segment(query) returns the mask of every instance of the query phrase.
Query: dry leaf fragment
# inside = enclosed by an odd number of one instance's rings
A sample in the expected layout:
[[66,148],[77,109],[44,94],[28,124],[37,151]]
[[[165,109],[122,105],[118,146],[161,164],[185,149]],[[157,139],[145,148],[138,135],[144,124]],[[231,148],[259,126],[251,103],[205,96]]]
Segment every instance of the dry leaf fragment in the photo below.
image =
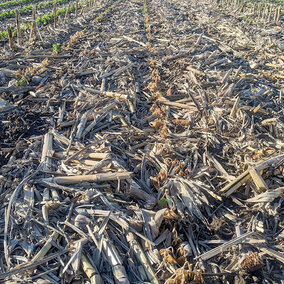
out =
[[174,256],[174,251],[173,247],[169,247],[165,249],[161,249],[160,252],[161,255],[165,261],[169,263],[178,265],[178,264]]
[[175,119],[171,121],[173,122],[173,123],[177,125],[184,126],[184,127],[189,125],[190,123],[190,121],[189,120],[179,119]]
[[166,170],[162,168],[159,173],[159,179],[161,183],[164,183],[166,180],[168,176],[168,174]]
[[159,133],[164,140],[167,136],[168,132],[168,128],[166,126],[162,126],[164,127],[160,128]]
[[155,120],[152,124],[151,126],[155,129],[159,129],[162,125],[163,124],[161,120],[159,119],[155,119]]
[[165,284],[180,284],[193,283],[197,283],[201,284],[205,283],[200,273],[195,271],[192,271],[192,265],[187,262],[186,262],[184,266],[176,270],[176,271],[172,277],[165,282]]

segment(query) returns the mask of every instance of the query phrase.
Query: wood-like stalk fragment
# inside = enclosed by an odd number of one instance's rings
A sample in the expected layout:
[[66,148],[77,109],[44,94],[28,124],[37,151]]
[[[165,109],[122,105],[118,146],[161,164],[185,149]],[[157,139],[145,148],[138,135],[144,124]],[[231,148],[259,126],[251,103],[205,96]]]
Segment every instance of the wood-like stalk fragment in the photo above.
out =
[[83,114],[77,129],[76,138],[76,139],[80,139],[82,135],[84,129],[87,122],[88,117],[89,113],[89,111],[88,111]]
[[107,167],[112,164],[111,155],[112,154],[108,154],[105,158],[96,163],[93,163],[93,168],[92,168],[85,174],[89,174],[93,172],[94,171],[98,171],[102,169]]
[[52,210],[58,208],[60,204],[60,202],[53,200],[49,201],[48,201],[43,205],[42,210],[42,212],[43,218],[47,224],[49,223],[49,219],[48,216],[49,210]]
[[84,164],[90,166],[94,166],[98,164],[99,163],[100,163],[99,161],[87,159],[83,159],[79,160],[72,160],[71,162],[75,164]]
[[240,97],[238,96],[234,104],[230,114],[230,117],[233,118],[237,112],[237,111],[239,107]]
[[247,239],[248,238],[255,234],[254,232],[248,232],[244,234],[229,241],[203,254],[196,257],[198,259],[204,260],[204,261],[209,259],[223,252],[224,250],[229,248],[233,246],[241,243]]
[[69,176],[66,176],[42,179],[43,182],[50,182],[55,183],[60,185],[69,184],[75,184],[83,182],[98,182],[111,181],[121,179],[127,179],[131,178],[132,173],[130,172],[118,172],[114,173],[108,172],[110,173],[101,173],[90,175]]
[[105,96],[121,100],[128,100],[129,98],[129,96],[125,94],[122,94],[114,92],[107,91],[103,92],[100,90],[89,88],[87,88],[86,91],[92,94],[98,94],[105,95]]
[[140,188],[136,186],[131,185],[129,188],[129,189],[127,192],[127,194],[133,198],[141,199],[142,200],[146,202],[150,207],[150,208],[148,206],[148,209],[153,208],[156,204],[157,203],[157,199],[153,196],[149,194]]
[[65,136],[59,133],[54,130],[53,129],[52,133],[55,139],[59,140],[60,142],[67,146],[68,146],[70,142],[68,138]]
[[246,200],[246,202],[255,203],[264,203],[271,202],[276,198],[277,198],[282,195],[283,195],[284,191],[284,187],[279,187],[279,188],[269,191],[264,192],[256,196]]
[[50,151],[52,151],[52,145],[53,135],[50,133],[46,133],[44,137],[44,142],[42,150],[41,162],[43,166],[42,169],[45,171],[50,170],[51,168],[52,161],[50,157],[49,156]]
[[81,257],[81,261],[82,267],[84,271],[90,280],[91,282],[91,284],[101,284],[102,282],[100,275],[99,275],[97,270],[90,262],[86,256],[82,253]]
[[119,254],[115,247],[110,240],[106,241],[107,240],[103,240],[102,245],[103,250],[106,257],[110,265],[111,265],[113,274],[115,281],[116,284],[130,284],[127,274]]
[[205,76],[205,73],[194,68],[190,66],[187,66],[186,69],[200,76]]
[[131,249],[133,249],[135,255],[140,264],[142,265],[149,281],[153,284],[158,284],[160,283],[155,274],[155,273],[152,268],[148,261],[148,260],[141,247],[135,238],[134,234],[130,232],[127,236],[127,239],[130,245]]
[[21,32],[19,18],[19,13],[17,9],[15,11],[16,29],[17,27],[17,39],[18,45],[21,45]]
[[250,170],[249,171],[253,181],[254,181],[255,185],[256,185],[257,189],[259,192],[264,192],[262,191],[268,190],[268,187],[266,183],[259,172],[259,171],[254,168],[250,168]]
[[56,2],[54,2],[53,5],[53,12],[54,24],[54,28],[56,28],[57,22],[57,18],[56,20],[57,16],[56,11],[57,11],[56,6]]
[[7,25],[7,32],[9,44],[10,49],[14,49],[14,45],[13,41],[12,32],[10,25]]
[[104,159],[110,154],[108,153],[88,153],[87,152],[86,157],[93,159]]
[[78,0],[76,0],[75,5],[75,17],[79,16],[78,15]]
[[34,40],[32,39],[36,37],[36,5],[33,5],[32,12],[32,21],[31,26],[30,37],[30,41]]
[[278,9],[275,10],[275,24],[279,24],[281,13],[281,7],[280,6],[276,8]]
[[195,104],[193,103],[181,104],[183,103],[172,102],[163,97],[159,97],[158,100],[160,103],[173,107],[184,109],[195,110]]
[[65,253],[68,252],[68,249],[65,249],[59,252],[55,253],[54,253],[46,257],[41,260],[36,261],[32,261],[27,264],[17,266],[9,271],[5,273],[1,273],[0,275],[0,279],[6,279],[4,278],[9,277],[14,274],[15,274],[28,270],[36,268],[36,267],[45,263],[56,258]]
[[284,264],[284,256],[282,252],[276,251],[270,248],[266,247],[261,247],[260,250],[266,254],[270,256],[272,256]]
[[248,170],[246,171],[228,184],[222,189],[221,188],[221,193],[222,193],[227,197],[231,195],[233,193],[241,186],[247,181],[250,179],[250,175]]
[[55,232],[54,231],[46,242],[45,244],[37,254],[33,257],[32,262],[34,262],[42,259],[48,252],[52,246],[52,242],[56,241],[59,235],[59,234]]
[[[228,197],[232,194],[237,190],[250,179],[251,179],[251,175],[249,170],[246,170],[246,171],[233,180],[220,190],[220,191],[224,196]],[[263,162],[262,162],[255,166],[255,170],[258,172],[265,169],[274,164],[276,164],[284,158],[284,154],[280,154],[280,155],[271,158]],[[264,186],[264,184],[259,184],[260,187]],[[257,183],[261,182],[258,179]]]

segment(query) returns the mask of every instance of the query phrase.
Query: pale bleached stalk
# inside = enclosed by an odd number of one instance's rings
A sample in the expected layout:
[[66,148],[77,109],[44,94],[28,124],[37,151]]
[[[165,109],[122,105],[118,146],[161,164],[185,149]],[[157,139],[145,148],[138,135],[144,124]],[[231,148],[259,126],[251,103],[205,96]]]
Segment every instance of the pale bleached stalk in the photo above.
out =
[[50,157],[49,158],[49,154],[52,150],[52,145],[53,135],[50,133],[46,133],[44,137],[44,142],[42,150],[41,162],[43,166],[42,169],[45,171],[50,170],[52,163],[52,161]]
[[87,121],[90,111],[86,111],[88,112],[85,112],[82,116],[79,124],[77,129],[76,138],[79,139],[81,138],[84,128],[85,130],[85,126],[87,122]]
[[91,284],[101,284],[102,282],[100,275],[99,275],[97,270],[89,261],[87,257],[83,254],[81,256],[81,261],[82,267],[84,271],[90,280],[91,282]]
[[[93,114],[93,116],[95,116],[94,120],[87,126],[83,132],[83,137],[89,133],[96,125],[97,123],[105,117],[110,110],[116,106],[116,103],[112,103],[103,108]],[[98,115],[103,114],[100,116]]]
[[79,160],[73,160],[70,162],[78,165],[83,164],[89,166],[96,166],[99,162],[99,161],[87,159],[83,159]]
[[78,273],[80,262],[81,261],[82,245],[87,242],[85,238],[84,238],[74,244],[75,248],[75,250],[73,254],[68,261],[60,274],[61,278],[66,271],[70,265],[71,264],[72,264],[73,269],[76,275]]
[[44,246],[41,249],[34,257],[31,261],[34,262],[43,258],[48,252],[52,246],[52,242],[56,241],[59,235],[57,232],[53,232],[49,238],[46,242]]
[[93,167],[93,168],[89,170],[86,174],[89,174],[94,171],[99,171],[104,168],[110,165],[111,163],[112,165],[112,159],[111,154],[109,154],[105,156],[105,158],[95,164],[94,162]]
[[209,259],[221,253],[225,250],[232,247],[233,246],[241,243],[247,239],[248,238],[255,234],[255,232],[248,232],[244,234],[229,241],[203,254],[196,257],[198,259],[204,260],[204,261]]
[[88,92],[94,94],[99,94],[104,95],[108,97],[119,99],[126,100],[129,98],[128,95],[124,94],[117,93],[108,91],[104,92],[101,91],[101,90],[89,88],[85,90]]
[[[108,234],[101,234],[100,238],[95,237],[100,235],[99,232],[93,233],[88,224],[87,226],[88,230],[91,237],[93,241],[97,247],[100,253],[99,255],[100,255],[102,250],[109,264],[111,265],[115,282],[117,284],[130,284],[126,271],[124,267],[121,259],[120,256],[112,242],[108,239],[107,241],[104,236]],[[106,223],[110,217],[110,213],[106,218]]]
[[268,189],[268,187],[266,183],[259,172],[259,171],[252,167],[249,170],[251,177],[253,181],[257,188],[258,193],[259,192],[262,192]]
[[130,232],[129,234],[128,232],[127,239],[128,241],[132,250],[133,250],[136,257],[139,262],[140,262],[144,269],[149,281],[153,284],[159,284],[159,281],[156,276],[155,273],[152,268],[148,261],[148,260],[141,247],[135,238],[134,234]]
[[252,198],[246,200],[246,202],[255,203],[264,203],[271,202],[276,198],[277,198],[284,193],[284,187],[279,187],[279,188],[269,191],[267,191],[256,196]]
[[[54,253],[43,259],[35,262],[30,262],[25,264],[19,265],[9,271],[5,273],[1,273],[0,276],[0,278],[1,280],[16,274],[29,270],[34,269],[38,266],[43,264],[49,261],[59,257],[59,256],[68,252],[68,248],[60,251],[61,252]],[[6,283],[10,283],[12,282],[8,282]]]
[[[228,197],[236,191],[236,190],[250,179],[251,179],[251,175],[249,170],[246,170],[223,188],[219,191],[223,194],[227,197]],[[259,172],[269,167],[275,165],[276,167],[278,163],[281,162],[284,157],[284,153],[279,155],[271,158],[265,161],[258,163],[254,168],[255,171]],[[263,186],[265,185],[260,185]]]
[[260,247],[260,250],[271,257],[272,256],[284,264],[284,256],[282,252],[273,250],[273,249],[266,247]]
[[230,116],[232,118],[234,118],[235,114],[236,114],[239,107],[240,97],[241,96],[238,96],[234,103],[233,107],[231,111]]
[[113,244],[110,240],[106,241],[107,240],[103,239],[102,247],[105,255],[108,261],[112,268],[113,274],[115,281],[116,284],[130,284],[126,271],[123,265],[122,261],[118,252]]
[[120,179],[127,179],[131,178],[132,173],[130,172],[118,172],[114,173],[108,172],[110,173],[101,173],[90,175],[67,176],[58,177],[42,179],[43,182],[49,182],[61,185],[68,184],[75,184],[83,182],[97,182],[112,181]]
[[53,210],[58,208],[61,203],[57,200],[49,200],[51,201],[47,201],[42,207],[42,212],[43,218],[47,224],[49,224],[49,220],[48,216],[49,210]]
[[54,130],[53,129],[52,133],[55,139],[59,140],[61,143],[67,146],[69,145],[70,141],[67,137],[61,134]]
[[106,158],[109,154],[110,153],[90,153],[86,154],[86,157],[93,159],[102,159]]

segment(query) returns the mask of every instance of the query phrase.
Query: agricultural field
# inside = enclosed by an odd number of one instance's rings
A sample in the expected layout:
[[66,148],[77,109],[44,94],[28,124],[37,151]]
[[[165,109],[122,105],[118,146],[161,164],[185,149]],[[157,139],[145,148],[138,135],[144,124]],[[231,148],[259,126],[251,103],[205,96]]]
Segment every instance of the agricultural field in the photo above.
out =
[[0,283],[157,283],[174,284],[197,283],[253,283],[274,284],[283,283],[284,188],[284,3],[280,0],[265,1],[215,0],[106,0],[0,1]]

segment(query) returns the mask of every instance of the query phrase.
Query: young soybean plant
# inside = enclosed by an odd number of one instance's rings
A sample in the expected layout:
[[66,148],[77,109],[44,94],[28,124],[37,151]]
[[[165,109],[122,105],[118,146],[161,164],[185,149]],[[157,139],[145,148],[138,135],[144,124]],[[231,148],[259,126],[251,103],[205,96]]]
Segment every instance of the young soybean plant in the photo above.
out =
[[55,43],[57,44],[53,44],[53,53],[55,54],[59,54],[61,51],[61,44],[59,43]]

